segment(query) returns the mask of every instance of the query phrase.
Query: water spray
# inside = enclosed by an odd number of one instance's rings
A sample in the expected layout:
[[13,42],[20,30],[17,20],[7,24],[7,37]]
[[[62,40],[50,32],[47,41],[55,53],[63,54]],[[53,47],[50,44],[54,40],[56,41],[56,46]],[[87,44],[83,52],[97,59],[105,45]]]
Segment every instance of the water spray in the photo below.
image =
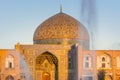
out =
[[[81,18],[83,23],[86,27],[87,28],[90,35],[90,45],[91,43],[90,48],[92,51],[92,60],[93,74],[92,73],[93,77],[93,80],[94,80],[95,77],[94,72],[94,62],[95,56],[94,58],[95,54],[94,48],[95,44],[94,45],[95,41],[95,36],[97,28],[97,21],[96,17],[97,19],[96,12],[96,5],[95,4],[96,0],[81,0]],[[81,75],[87,75],[87,72],[85,72]],[[84,80],[83,78],[82,80]]]

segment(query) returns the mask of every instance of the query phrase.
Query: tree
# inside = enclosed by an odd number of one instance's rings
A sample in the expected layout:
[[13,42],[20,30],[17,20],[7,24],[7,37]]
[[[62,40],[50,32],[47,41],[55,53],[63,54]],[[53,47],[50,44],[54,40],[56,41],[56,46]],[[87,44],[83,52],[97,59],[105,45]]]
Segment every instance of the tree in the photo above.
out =
[[105,71],[103,70],[99,70],[97,76],[98,76],[98,80],[105,80]]

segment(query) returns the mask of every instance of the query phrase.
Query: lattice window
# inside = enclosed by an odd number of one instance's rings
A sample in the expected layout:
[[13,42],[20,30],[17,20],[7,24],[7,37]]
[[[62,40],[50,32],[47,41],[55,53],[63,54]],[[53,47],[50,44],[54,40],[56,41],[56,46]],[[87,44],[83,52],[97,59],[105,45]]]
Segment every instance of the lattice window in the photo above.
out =
[[87,68],[91,68],[91,57],[88,55],[86,55],[84,59],[84,67]]

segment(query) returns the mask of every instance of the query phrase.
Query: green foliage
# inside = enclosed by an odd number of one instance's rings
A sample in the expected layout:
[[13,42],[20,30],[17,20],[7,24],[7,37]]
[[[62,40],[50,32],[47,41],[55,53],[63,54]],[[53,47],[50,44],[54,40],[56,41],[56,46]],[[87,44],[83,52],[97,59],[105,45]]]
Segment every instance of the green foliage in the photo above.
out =
[[98,76],[98,80],[105,80],[105,71],[103,70],[99,70],[97,76]]

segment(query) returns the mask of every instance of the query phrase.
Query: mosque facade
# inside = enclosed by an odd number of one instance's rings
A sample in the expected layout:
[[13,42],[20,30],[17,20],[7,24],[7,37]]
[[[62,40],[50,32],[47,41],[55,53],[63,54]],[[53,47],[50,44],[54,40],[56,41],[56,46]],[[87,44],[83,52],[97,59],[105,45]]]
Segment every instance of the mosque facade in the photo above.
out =
[[120,50],[91,50],[89,49],[90,45],[90,36],[88,30],[78,21],[74,18],[62,12],[61,12],[49,18],[37,27],[34,33],[33,40],[33,44],[28,45],[24,44],[17,43],[15,46],[15,49],[0,49],[0,80],[98,80],[98,74],[100,70],[104,70],[105,72],[105,80],[120,80]]

